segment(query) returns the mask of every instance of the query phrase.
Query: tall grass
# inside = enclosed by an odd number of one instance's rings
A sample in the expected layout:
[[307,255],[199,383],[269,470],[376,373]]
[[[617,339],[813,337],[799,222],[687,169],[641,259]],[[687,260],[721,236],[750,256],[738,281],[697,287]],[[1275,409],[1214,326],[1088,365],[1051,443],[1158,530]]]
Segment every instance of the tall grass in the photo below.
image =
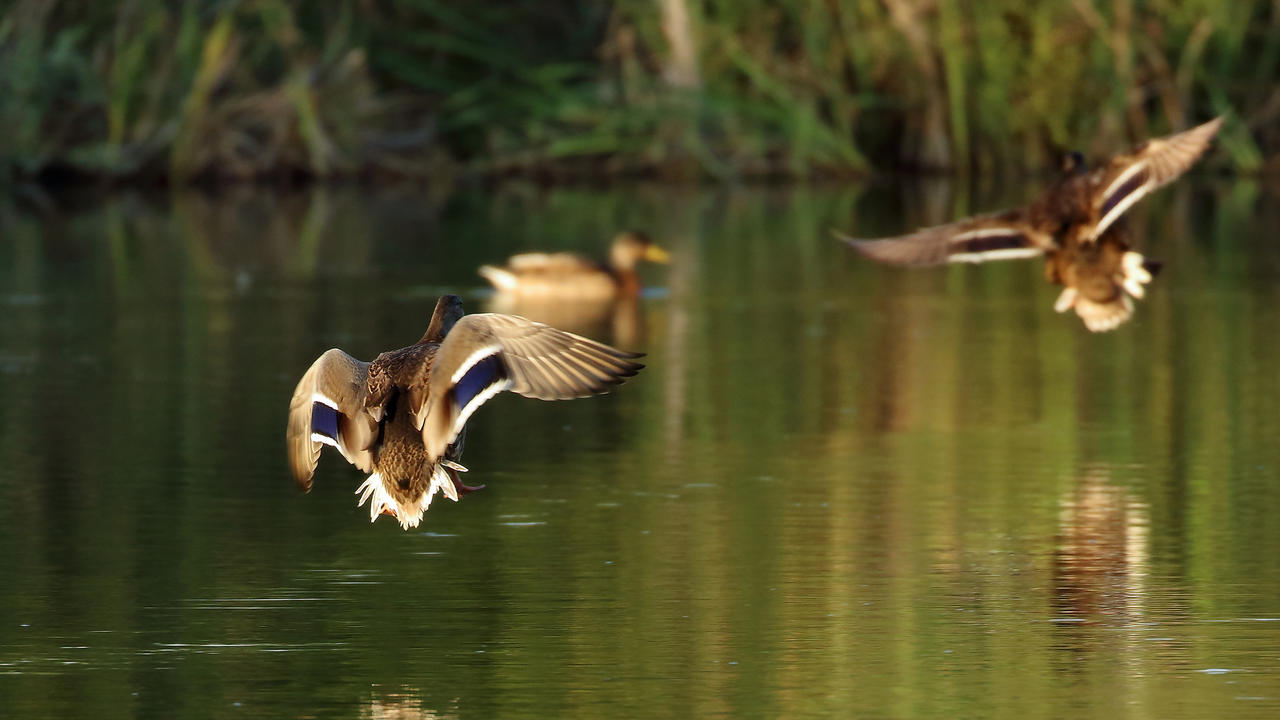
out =
[[1052,165],[1066,147],[1099,153],[1221,113],[1234,114],[1221,142],[1231,167],[1249,172],[1280,165],[1280,8],[1262,0],[1112,0],[1049,2],[941,0],[614,0],[477,0],[466,5],[433,0],[192,0],[127,0],[118,4],[18,0],[0,15],[0,178],[70,174],[115,178],[152,177],[182,182],[201,178],[330,177],[349,175],[527,174],[554,178],[642,173],[717,177],[849,175],[904,167],[1006,173]]

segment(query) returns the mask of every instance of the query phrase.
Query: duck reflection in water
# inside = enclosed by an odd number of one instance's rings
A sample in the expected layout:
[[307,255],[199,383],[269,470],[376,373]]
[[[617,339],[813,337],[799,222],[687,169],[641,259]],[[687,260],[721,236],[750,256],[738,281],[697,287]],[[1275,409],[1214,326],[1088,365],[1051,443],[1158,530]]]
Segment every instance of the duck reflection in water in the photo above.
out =
[[1132,499],[1125,489],[1113,484],[1106,468],[1091,468],[1060,500],[1059,533],[1053,557],[1054,611],[1062,619],[1089,624],[1122,625],[1139,620],[1143,612],[1144,583],[1148,564],[1148,522],[1146,506]]
[[291,401],[287,429],[287,449],[292,472],[298,487],[309,491],[323,445],[335,447],[347,461],[370,475],[358,490],[361,505],[369,501],[371,522],[381,514],[391,515],[406,529],[417,526],[437,492],[455,501],[476,488],[459,481],[466,422],[482,404],[504,390],[543,400],[563,400],[605,392],[640,371],[639,354],[621,351],[598,342],[519,317],[497,314],[464,315],[460,298],[449,294],[439,299],[425,335],[414,345],[380,354],[372,363],[361,362],[337,348],[326,351],[312,364],[297,385]]
[[1059,313],[1074,309],[1089,330],[1099,332],[1114,329],[1132,317],[1134,299],[1141,299],[1158,266],[1131,248],[1123,214],[1139,200],[1185,173],[1204,153],[1223,122],[1220,117],[1189,130],[1150,141],[1090,172],[1079,154],[1068,155],[1064,175],[1037,200],[1022,208],[974,217],[896,237],[870,241],[841,236],[855,250],[872,259],[889,264],[917,266],[1045,256],[1047,280],[1064,287],[1054,306]]
[[607,336],[615,343],[634,346],[641,342],[641,321],[638,301],[642,286],[636,269],[640,262],[668,263],[671,255],[643,233],[629,231],[618,234],[613,241],[608,262],[600,263],[573,253],[528,253],[512,256],[504,267],[485,265],[477,270],[497,289],[487,308],[492,311],[523,316],[582,334]]
[[443,711],[424,708],[420,691],[414,688],[405,687],[398,691],[383,691],[378,685],[374,685],[369,704],[361,709],[360,717],[372,720],[452,720],[459,717],[456,697],[453,701],[451,709]]
[[580,335],[603,338],[614,344],[625,347],[641,347],[645,340],[640,304],[638,297],[622,297],[608,301],[560,300],[541,298],[528,298],[500,292],[494,294],[484,306],[488,312],[526,317]]

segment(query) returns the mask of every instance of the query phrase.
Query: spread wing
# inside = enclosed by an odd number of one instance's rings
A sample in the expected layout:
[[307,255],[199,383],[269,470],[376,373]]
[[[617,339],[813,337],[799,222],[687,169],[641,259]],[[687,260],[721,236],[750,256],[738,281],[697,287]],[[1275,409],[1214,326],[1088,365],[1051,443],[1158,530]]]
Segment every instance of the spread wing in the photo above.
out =
[[475,314],[462,317],[444,339],[432,362],[428,397],[421,407],[413,408],[415,423],[421,431],[430,458],[439,458],[449,444],[454,441],[472,413],[488,399],[505,390],[541,400],[564,400],[602,393],[637,373],[644,366],[633,361],[640,356],[518,316],[494,314]]
[[1171,182],[1187,171],[1204,153],[1223,122],[1222,116],[1186,131],[1161,138],[1150,140],[1129,154],[1114,157],[1107,166],[1098,170],[1093,181],[1098,190],[1093,197],[1093,217],[1098,218],[1089,240],[1097,239],[1130,207],[1151,192]]
[[973,262],[1036,257],[1056,247],[1051,234],[1035,228],[1021,209],[1000,213],[973,217],[950,224],[924,228],[908,235],[870,240],[852,238],[836,233],[838,237],[860,253],[872,259],[889,264],[915,266],[934,265],[956,262]]
[[290,467],[295,481],[302,490],[310,490],[322,445],[334,446],[351,463],[365,472],[372,472],[372,455],[370,448],[377,434],[377,424],[364,408],[369,364],[362,362],[335,348],[327,351],[314,362],[300,380],[291,399],[287,429],[287,443]]

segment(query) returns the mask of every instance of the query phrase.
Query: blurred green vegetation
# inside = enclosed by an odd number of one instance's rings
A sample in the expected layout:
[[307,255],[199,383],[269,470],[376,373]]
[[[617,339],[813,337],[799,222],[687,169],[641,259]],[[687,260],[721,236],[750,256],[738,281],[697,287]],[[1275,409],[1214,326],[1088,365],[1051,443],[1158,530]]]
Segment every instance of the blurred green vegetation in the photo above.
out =
[[759,0],[526,0],[456,4],[427,0],[224,0],[91,2],[18,0],[0,14],[0,178],[75,176],[172,179],[373,176],[527,175],[550,179],[644,174],[723,177],[848,175],[906,167],[1007,173],[1054,165],[1061,150],[1081,144],[1094,155],[1228,111],[1234,119],[1222,138],[1222,162],[1241,172],[1274,169],[1280,164],[1280,11],[1274,3],[1153,0],[1038,2]]

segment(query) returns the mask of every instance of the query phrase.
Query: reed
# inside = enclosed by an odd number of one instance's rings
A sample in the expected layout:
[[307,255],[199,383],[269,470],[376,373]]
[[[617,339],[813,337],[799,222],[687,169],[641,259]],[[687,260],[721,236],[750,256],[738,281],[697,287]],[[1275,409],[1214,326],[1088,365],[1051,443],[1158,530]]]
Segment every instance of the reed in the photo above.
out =
[[567,0],[449,3],[433,0],[272,0],[93,3],[17,0],[0,18],[0,179],[79,176],[172,180],[522,174],[552,179],[625,175],[732,177],[831,177],[905,168],[1011,174],[1054,165],[1061,151],[1082,142],[1094,154],[1225,111],[1235,116],[1221,138],[1226,165],[1247,172],[1280,168],[1280,13],[1275,3],[1151,0],[1073,0],[1069,2],[873,0],[616,0],[611,3]]

